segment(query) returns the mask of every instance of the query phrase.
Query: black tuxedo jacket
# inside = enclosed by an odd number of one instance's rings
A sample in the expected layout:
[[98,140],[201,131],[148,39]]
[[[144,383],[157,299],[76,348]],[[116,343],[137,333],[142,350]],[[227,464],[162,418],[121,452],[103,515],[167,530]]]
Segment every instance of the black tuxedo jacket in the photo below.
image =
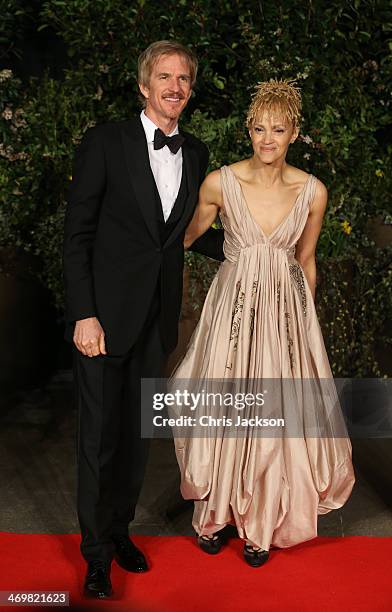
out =
[[[208,162],[208,149],[201,141],[187,133],[181,132],[185,138],[182,151],[187,190],[181,216],[174,229],[163,244],[159,234],[156,206],[157,191],[150,166],[145,133],[139,117],[128,121],[100,125],[87,131],[76,153],[65,221],[64,250],[64,272],[66,301],[67,339],[72,340],[74,321],[96,315],[104,330],[108,354],[123,354],[132,347],[141,331],[157,288],[160,292],[160,325],[163,344],[166,351],[171,351],[177,343],[177,329],[182,297],[183,243],[185,229],[192,217],[197,200],[199,187],[205,175]],[[223,233],[211,230],[195,243],[195,250],[217,259],[223,259]]]

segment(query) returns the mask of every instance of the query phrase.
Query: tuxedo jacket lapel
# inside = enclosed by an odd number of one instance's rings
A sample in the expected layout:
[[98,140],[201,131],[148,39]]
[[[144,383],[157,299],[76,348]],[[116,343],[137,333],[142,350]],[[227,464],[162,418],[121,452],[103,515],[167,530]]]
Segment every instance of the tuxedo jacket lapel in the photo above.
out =
[[150,165],[147,144],[144,130],[141,122],[138,118],[128,122],[122,132],[122,141],[130,180],[141,212],[146,223],[148,229],[157,245],[160,245],[159,231],[158,227],[155,203],[155,180]]
[[197,194],[199,187],[199,183],[198,179],[199,175],[199,160],[196,151],[189,143],[185,133],[181,132],[185,139],[185,141],[182,147],[183,163],[183,170],[186,174],[188,189],[188,194],[185,202],[183,214],[164,246],[167,246],[174,241],[189,222],[193,211],[195,201],[197,201]]
[[[141,122],[138,118],[128,122],[122,132],[122,141],[130,180],[140,209],[150,233],[156,243],[160,245],[159,231],[156,212],[155,201],[156,194],[154,177],[150,165],[147,144],[143,127]],[[197,153],[194,148],[190,145],[184,132],[185,141],[182,147],[183,163],[183,170],[186,174],[188,193],[184,208],[184,213],[164,246],[171,244],[190,221],[199,186],[199,161]]]

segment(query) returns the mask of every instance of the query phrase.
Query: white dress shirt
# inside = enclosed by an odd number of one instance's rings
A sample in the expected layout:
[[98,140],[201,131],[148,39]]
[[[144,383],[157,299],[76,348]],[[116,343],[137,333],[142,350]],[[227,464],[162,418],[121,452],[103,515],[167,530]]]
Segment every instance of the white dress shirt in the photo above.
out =
[[[182,175],[182,153],[181,149],[174,155],[166,145],[158,150],[154,150],[154,136],[157,126],[148,118],[143,110],[140,116],[146,136],[150,163],[151,168],[161,200],[164,219],[166,222],[169,217],[177,197],[180,186]],[[168,135],[172,136],[179,133],[178,126]]]

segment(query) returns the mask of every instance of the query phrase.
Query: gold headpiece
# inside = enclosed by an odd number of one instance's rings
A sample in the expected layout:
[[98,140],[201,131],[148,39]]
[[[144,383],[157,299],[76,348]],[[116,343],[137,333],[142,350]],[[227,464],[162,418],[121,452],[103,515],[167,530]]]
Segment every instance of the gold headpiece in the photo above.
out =
[[253,124],[262,111],[278,111],[284,119],[293,124],[294,128],[300,126],[302,106],[300,88],[296,86],[296,80],[282,80],[272,79],[269,81],[261,82],[255,86],[255,91],[248,111],[246,124],[248,128]]

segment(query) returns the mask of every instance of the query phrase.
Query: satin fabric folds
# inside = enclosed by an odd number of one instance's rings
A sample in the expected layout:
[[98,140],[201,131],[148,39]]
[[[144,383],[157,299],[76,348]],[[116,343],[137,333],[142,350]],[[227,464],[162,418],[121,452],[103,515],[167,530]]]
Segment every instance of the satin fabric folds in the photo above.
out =
[[[231,523],[237,527],[239,536],[255,546],[268,550],[270,546],[287,547],[317,536],[317,516],[342,506],[350,495],[355,480],[351,459],[351,444],[346,431],[311,293],[301,266],[295,259],[295,246],[303,231],[315,190],[316,178],[310,175],[289,213],[268,237],[249,212],[241,186],[232,170],[223,165],[221,175],[224,206],[219,215],[225,232],[225,259],[211,284],[200,318],[184,358],[172,375],[171,384],[184,380],[197,385],[195,381],[235,379],[245,381],[274,379],[308,385],[305,400],[290,398],[290,392],[279,394],[279,414],[295,424],[296,434],[257,436],[252,428],[244,435],[227,435],[224,426],[216,428],[215,435],[194,436],[175,431],[175,450],[181,474],[181,492],[185,498],[195,500],[193,526],[199,535],[211,535]],[[319,384],[329,385],[328,393],[317,391]],[[183,408],[175,406],[172,412],[179,416]]]

